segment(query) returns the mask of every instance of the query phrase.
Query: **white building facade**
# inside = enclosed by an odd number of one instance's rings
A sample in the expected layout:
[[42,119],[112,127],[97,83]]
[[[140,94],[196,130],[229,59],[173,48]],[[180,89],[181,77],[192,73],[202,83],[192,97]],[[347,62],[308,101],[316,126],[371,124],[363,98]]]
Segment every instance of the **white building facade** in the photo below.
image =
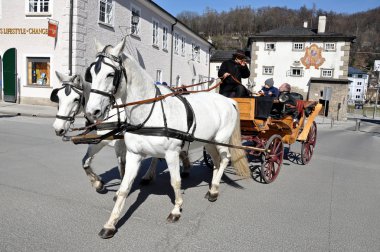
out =
[[301,28],[286,27],[269,31],[250,37],[248,41],[248,47],[251,52],[251,80],[255,86],[255,90],[259,90],[267,78],[273,78],[274,82],[277,87],[286,82],[297,88],[297,91],[302,91],[307,92],[310,78],[333,79],[347,79],[350,44],[355,37],[332,33],[325,33],[326,18],[322,16],[319,21],[318,30],[308,28],[306,23]]
[[[207,80],[209,77],[210,51],[213,45],[195,33],[169,13],[150,0],[91,0],[31,0],[9,1],[0,0],[0,56],[2,60],[9,49],[15,48],[15,66],[17,93],[17,102],[32,104],[50,104],[49,98],[52,89],[60,85],[54,73],[56,71],[68,74],[84,74],[85,69],[95,60],[95,39],[104,45],[114,45],[126,36],[127,40],[125,52],[133,56],[148,73],[158,82],[165,82],[172,86],[185,85]],[[48,19],[58,22],[57,37],[48,37]],[[0,68],[2,85],[6,87],[8,79],[4,73],[9,70]],[[72,25],[70,26],[71,8],[73,13],[72,18]]]
[[368,86],[369,75],[359,69],[357,69],[353,67],[349,67],[348,74],[348,78],[350,81],[348,98],[348,102],[351,103],[355,103],[356,101],[363,102],[364,102],[366,98],[366,94]]

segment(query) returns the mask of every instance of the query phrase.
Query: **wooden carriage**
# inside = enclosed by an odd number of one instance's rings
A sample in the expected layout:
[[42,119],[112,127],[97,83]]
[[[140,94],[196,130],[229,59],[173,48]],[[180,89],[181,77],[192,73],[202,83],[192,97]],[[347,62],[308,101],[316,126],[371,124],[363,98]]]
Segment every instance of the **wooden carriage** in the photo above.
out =
[[261,163],[260,175],[262,180],[266,183],[272,183],[276,178],[280,170],[284,156],[284,144],[292,144],[297,141],[301,142],[300,163],[306,164],[311,160],[316,142],[317,129],[315,118],[323,106],[313,101],[305,101],[301,99],[297,99],[296,116],[278,113],[273,114],[273,106],[281,107],[285,106],[285,102],[272,99],[274,98],[259,96],[261,97],[237,98],[233,98],[238,104],[240,112],[240,120],[243,145],[266,149],[266,151],[260,152],[248,150],[247,155],[249,159],[258,159]]

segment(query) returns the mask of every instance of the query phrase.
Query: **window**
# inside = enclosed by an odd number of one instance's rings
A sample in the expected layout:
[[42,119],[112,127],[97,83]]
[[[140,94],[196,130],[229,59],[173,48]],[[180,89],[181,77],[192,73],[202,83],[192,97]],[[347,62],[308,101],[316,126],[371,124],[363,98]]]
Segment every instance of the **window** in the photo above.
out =
[[192,43],[192,60],[200,62],[200,47],[198,46],[194,43]]
[[303,76],[303,69],[301,68],[295,68],[291,67],[290,71],[290,75],[295,77],[299,77]]
[[356,95],[356,98],[359,99],[360,97],[360,95]]
[[333,77],[333,69],[321,69],[321,77],[326,77],[324,78]]
[[362,85],[362,82],[357,82],[357,85]]
[[362,74],[358,74],[358,78],[363,78],[363,75]]
[[271,51],[275,51],[275,43],[266,43],[265,46],[265,50]]
[[181,37],[181,50],[182,56],[185,56],[185,53],[186,49],[185,51],[186,47],[186,38],[185,37]]
[[153,34],[152,41],[153,45],[158,47],[158,40],[159,42],[158,35],[158,31],[159,23],[155,20],[153,20]]
[[141,10],[138,8],[134,6],[132,6],[131,9],[131,33],[134,35],[139,35],[140,33],[140,23],[138,18],[136,22],[136,18],[134,19],[133,17],[141,17]]
[[156,82],[160,82],[161,84],[162,80],[162,70],[156,70]]
[[28,57],[27,60],[27,85],[35,85],[50,86],[50,58],[36,57]]
[[163,41],[162,46],[164,50],[167,50],[168,46],[168,28],[164,26],[163,29],[163,35],[162,37]]
[[273,75],[274,69],[274,67],[272,66],[263,66],[263,74],[266,75]]
[[99,22],[110,25],[114,24],[113,23],[113,4],[112,0],[100,0],[99,3]]
[[216,66],[216,71],[218,72],[220,70],[220,66]]
[[293,50],[298,51],[303,51],[304,49],[304,44],[302,43],[293,43]]
[[49,0],[29,0],[29,12],[32,13],[49,13]]
[[179,34],[177,33],[175,33],[174,44],[174,51],[177,55],[179,52]]
[[325,51],[335,51],[336,50],[335,43],[325,43],[325,49],[324,47]]
[[356,89],[356,92],[361,92],[361,89]]
[[352,74],[348,74],[348,77],[352,77]]

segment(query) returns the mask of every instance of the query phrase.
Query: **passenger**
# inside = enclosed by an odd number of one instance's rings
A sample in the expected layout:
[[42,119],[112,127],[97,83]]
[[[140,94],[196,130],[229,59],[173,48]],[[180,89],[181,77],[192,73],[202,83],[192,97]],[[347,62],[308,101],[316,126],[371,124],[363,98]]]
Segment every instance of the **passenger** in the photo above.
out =
[[275,87],[273,86],[274,84],[273,78],[268,78],[270,79],[265,80],[264,85],[260,91],[259,90],[259,94],[261,94],[265,96],[268,96],[277,98],[279,95],[279,90]]
[[296,127],[298,122],[298,118],[297,103],[296,99],[291,95],[290,94],[291,89],[291,85],[287,83],[283,83],[279,88],[279,101],[283,100],[284,105],[282,113],[284,116],[287,115],[291,115],[293,118],[293,126]]
[[221,65],[220,69],[218,72],[218,77],[222,78],[223,83],[220,85],[220,89],[219,93],[227,97],[245,97],[249,96],[249,92],[241,82],[241,78],[247,78],[251,75],[247,65],[245,61],[247,58],[243,50],[237,50],[233,55],[232,59],[224,61]]

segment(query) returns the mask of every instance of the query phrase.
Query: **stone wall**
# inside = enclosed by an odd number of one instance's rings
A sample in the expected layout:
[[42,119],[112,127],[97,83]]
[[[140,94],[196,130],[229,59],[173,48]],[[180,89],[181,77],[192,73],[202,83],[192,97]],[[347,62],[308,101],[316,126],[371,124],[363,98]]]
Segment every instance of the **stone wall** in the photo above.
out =
[[327,81],[325,83],[323,80],[311,81],[309,84],[308,100],[318,101],[323,98],[324,87],[331,87],[332,91],[331,99],[329,100],[328,117],[337,120],[347,120],[347,103],[348,85],[348,81],[343,80],[331,82]]

